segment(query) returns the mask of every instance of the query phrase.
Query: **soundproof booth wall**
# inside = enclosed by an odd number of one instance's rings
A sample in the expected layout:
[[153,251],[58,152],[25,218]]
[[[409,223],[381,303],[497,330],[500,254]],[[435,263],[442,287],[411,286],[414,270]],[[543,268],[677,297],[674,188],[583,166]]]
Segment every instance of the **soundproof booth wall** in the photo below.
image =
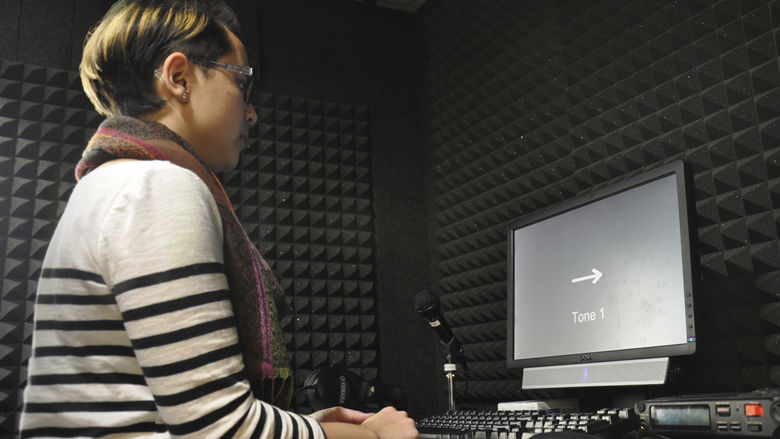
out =
[[[377,378],[378,363],[373,225],[370,158],[369,113],[366,107],[261,92],[256,106],[260,120],[250,135],[250,147],[245,151],[236,170],[222,175],[223,183],[250,238],[256,244],[280,279],[292,312],[281,320],[298,386],[313,369],[331,366],[346,368],[369,380]],[[0,437],[8,437],[17,429],[26,377],[26,363],[30,355],[35,289],[46,247],[75,182],[73,171],[85,144],[103,118],[93,111],[74,72],[0,60],[0,268],[2,272],[0,295]],[[304,412],[309,406],[304,393],[296,393],[293,405]]]
[[566,391],[522,391],[520,371],[506,368],[506,233],[508,224],[532,212],[662,164],[682,158],[691,168],[693,177],[694,228],[701,278],[696,292],[698,353],[682,365],[687,385],[675,381],[662,391],[741,391],[780,386],[780,256],[778,233],[780,213],[780,74],[777,49],[780,32],[780,2],[752,0],[561,0],[544,2],[447,0],[427,3],[423,20],[423,61],[424,142],[433,152],[437,283],[444,311],[466,351],[471,379],[457,383],[457,399],[463,403],[507,401],[567,395]]

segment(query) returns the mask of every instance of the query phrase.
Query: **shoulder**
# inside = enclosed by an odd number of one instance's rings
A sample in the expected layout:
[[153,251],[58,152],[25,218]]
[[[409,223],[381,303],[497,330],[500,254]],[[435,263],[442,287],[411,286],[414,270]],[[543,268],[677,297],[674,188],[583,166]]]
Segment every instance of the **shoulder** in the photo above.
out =
[[[96,253],[104,263],[102,270],[105,279],[114,283],[147,274],[151,266],[158,270],[171,269],[193,263],[208,262],[222,262],[222,225],[217,205],[205,183],[193,172],[168,162],[158,161],[131,161],[112,164],[96,169],[79,182],[90,185],[87,189],[90,193],[103,187],[112,187],[102,203],[101,220],[94,222],[97,233]],[[88,177],[95,177],[89,182]]]
[[145,184],[147,185],[168,183],[173,184],[184,183],[207,188],[197,175],[191,171],[167,161],[155,160],[119,160],[104,164],[86,175],[79,183],[83,185],[102,185],[109,184],[115,187],[121,186],[129,182]]
[[76,217],[89,216],[99,224],[124,224],[124,227],[143,227],[152,223],[157,227],[163,227],[167,224],[190,224],[203,223],[216,225],[221,232],[221,224],[218,207],[206,184],[192,171],[166,161],[150,161],[132,160],[106,164],[92,171],[79,181],[68,203],[66,214],[69,208]]
[[140,200],[146,203],[172,203],[169,207],[185,205],[194,203],[207,205],[216,210],[216,204],[207,186],[194,172],[166,161],[122,160],[115,163],[108,163],[87,174],[76,186],[74,196],[94,201],[113,204]]

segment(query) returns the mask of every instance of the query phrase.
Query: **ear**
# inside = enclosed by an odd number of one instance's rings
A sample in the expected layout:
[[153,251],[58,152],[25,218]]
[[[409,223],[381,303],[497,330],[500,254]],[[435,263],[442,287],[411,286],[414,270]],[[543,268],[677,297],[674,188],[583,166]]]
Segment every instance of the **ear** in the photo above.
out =
[[158,80],[158,90],[160,93],[160,97],[170,102],[173,99],[184,105],[189,100],[190,86],[193,80],[193,65],[188,59],[186,55],[180,52],[175,52],[167,56],[161,67],[156,70],[156,76]]

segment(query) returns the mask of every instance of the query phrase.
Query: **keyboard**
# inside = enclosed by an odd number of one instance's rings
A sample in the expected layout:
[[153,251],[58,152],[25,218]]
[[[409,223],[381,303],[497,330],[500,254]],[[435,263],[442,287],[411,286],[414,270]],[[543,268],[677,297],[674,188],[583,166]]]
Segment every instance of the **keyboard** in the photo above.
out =
[[536,411],[524,410],[461,410],[436,415],[424,418],[417,422],[417,428],[420,434],[420,439],[528,439],[539,433],[561,432],[576,430],[596,435],[601,438],[610,439],[620,438],[624,433],[639,430],[639,418],[632,409],[604,409],[591,413],[558,413],[541,410]]

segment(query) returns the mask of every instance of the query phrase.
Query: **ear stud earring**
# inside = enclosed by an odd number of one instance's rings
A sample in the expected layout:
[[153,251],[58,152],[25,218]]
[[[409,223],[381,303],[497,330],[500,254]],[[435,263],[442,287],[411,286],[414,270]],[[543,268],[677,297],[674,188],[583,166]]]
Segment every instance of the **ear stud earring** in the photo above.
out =
[[159,69],[155,69],[153,73],[156,79],[161,79],[162,75]]
[[186,101],[187,99],[188,101],[189,96],[187,92],[183,92],[181,98],[182,96],[182,99]]

